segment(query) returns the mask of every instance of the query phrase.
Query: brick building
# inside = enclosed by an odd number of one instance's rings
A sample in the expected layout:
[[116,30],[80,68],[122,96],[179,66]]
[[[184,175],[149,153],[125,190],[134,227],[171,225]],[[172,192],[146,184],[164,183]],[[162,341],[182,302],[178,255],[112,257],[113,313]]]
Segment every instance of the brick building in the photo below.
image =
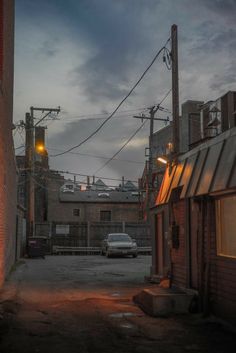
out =
[[[212,138],[236,125],[236,91],[229,91],[222,96],[215,100],[204,103],[203,101],[189,100],[185,101],[181,106],[180,127],[180,154],[185,153],[205,141]],[[151,207],[155,205],[156,197],[162,181],[165,169],[163,164],[156,161],[159,156],[165,156],[167,153],[167,144],[172,141],[172,126],[171,124],[153,134],[153,165],[152,192]],[[147,210],[146,198],[148,183],[148,163],[147,161],[140,182],[140,189],[144,190],[141,200],[140,209],[142,218],[145,218],[146,208]]]
[[202,106],[204,102],[202,101],[188,100],[182,104],[182,112],[180,120],[180,152],[183,153],[187,152],[191,147],[194,143],[198,142],[201,138],[201,117],[200,113],[201,107]]
[[[105,221],[114,222],[134,222],[138,221],[138,200],[139,196],[137,191],[120,191],[112,190],[99,180],[95,184],[90,186],[89,189],[81,190],[79,185],[78,185],[72,181],[65,181],[64,178],[59,175],[54,173],[48,179],[47,185],[48,193],[48,205],[47,222],[84,222],[88,221],[95,222]],[[127,188],[130,189],[131,185],[127,183]]]
[[13,92],[13,71],[14,49],[14,0],[0,0],[0,206],[0,287],[4,280],[15,260],[16,240],[16,168],[14,154],[14,148],[12,134]]
[[[204,136],[202,142],[198,141],[198,145],[179,157],[178,162],[167,168],[157,199],[152,218],[153,248],[152,273],[161,277],[170,276],[173,284],[178,287],[192,289],[198,294],[199,302],[199,309],[206,313],[210,311],[236,324],[236,246],[235,235],[236,223],[235,219],[236,209],[236,123],[235,119],[236,97],[231,91],[224,96],[223,102],[219,98],[216,103],[220,100],[222,104],[216,116],[213,102],[210,103],[209,113],[202,122],[203,132],[207,131],[209,127],[216,126],[215,136],[210,135]],[[235,97],[234,100],[224,98],[228,97]],[[201,109],[206,110],[206,104]]]

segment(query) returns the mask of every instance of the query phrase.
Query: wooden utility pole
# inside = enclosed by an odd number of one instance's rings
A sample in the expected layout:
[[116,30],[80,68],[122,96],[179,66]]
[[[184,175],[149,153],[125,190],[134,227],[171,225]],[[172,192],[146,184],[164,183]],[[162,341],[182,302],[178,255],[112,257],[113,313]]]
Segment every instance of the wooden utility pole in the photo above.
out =
[[158,110],[162,108],[160,105],[156,105],[158,106],[154,106],[149,109],[150,116],[148,117],[143,115],[141,116],[134,116],[134,118],[138,118],[143,120],[145,119],[150,120],[150,126],[149,141],[148,168],[148,178],[147,201],[147,205],[146,209],[147,213],[147,220],[149,223],[150,219],[150,210],[152,198],[153,185],[152,181],[153,171],[153,142],[154,124],[154,120],[168,122],[168,119],[159,118],[155,118],[155,115]]
[[[25,141],[25,159],[26,181],[26,245],[28,251],[28,241],[29,237],[34,236],[35,212],[35,167],[34,163],[35,155],[34,137],[35,127],[47,117],[50,113],[54,112],[58,114],[60,112],[60,108],[40,108],[30,107],[30,113],[26,113],[25,118],[25,130],[26,134]],[[41,111],[42,113],[47,112],[35,125],[34,123],[34,111]]]
[[153,169],[153,142],[154,122],[154,117],[159,107],[157,106],[156,108],[155,106],[150,108],[150,127],[149,146],[149,154],[148,173],[148,188],[147,207],[148,205],[147,214],[147,220],[149,223],[150,219],[150,210],[152,198],[152,193],[153,185],[152,181]]
[[34,153],[34,130],[33,121],[32,117],[30,113],[26,113],[25,120],[25,130],[26,134],[25,143],[25,149],[26,147],[25,156],[26,184],[26,243],[28,247],[28,238],[33,235],[34,225],[34,188],[33,175]]
[[178,32],[177,25],[173,24],[171,28],[171,46],[172,68],[172,100],[173,122],[173,151],[174,157],[175,159],[180,150],[179,133],[179,89],[178,68]]

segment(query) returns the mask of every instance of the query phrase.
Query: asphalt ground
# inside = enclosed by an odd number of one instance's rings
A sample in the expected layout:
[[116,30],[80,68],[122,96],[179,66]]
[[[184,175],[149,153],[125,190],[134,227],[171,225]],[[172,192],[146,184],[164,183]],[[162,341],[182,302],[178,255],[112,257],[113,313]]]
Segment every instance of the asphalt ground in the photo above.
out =
[[135,352],[169,352],[225,352],[229,353],[236,352],[236,345],[235,334],[222,322],[213,318],[203,319],[200,314],[175,316],[164,318],[153,318],[146,315],[133,303],[132,297],[142,289],[151,285],[144,282],[144,276],[149,274],[151,260],[150,256],[140,256],[136,259],[130,258],[107,258],[99,256],[49,256],[44,259],[32,259],[22,260],[12,273],[1,294],[0,333],[0,353],[62,352],[81,353],[112,352],[116,353]]

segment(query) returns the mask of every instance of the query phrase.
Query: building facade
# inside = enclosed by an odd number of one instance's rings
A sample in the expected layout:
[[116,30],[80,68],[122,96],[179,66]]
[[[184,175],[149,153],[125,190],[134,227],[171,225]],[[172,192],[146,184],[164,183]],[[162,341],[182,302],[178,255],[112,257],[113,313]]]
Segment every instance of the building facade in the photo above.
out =
[[14,0],[0,0],[0,206],[0,286],[1,286],[15,260],[16,238],[16,187],[16,168],[14,154],[14,147],[12,135],[13,93],[13,71],[14,49]]
[[202,106],[204,102],[202,101],[188,100],[182,104],[182,112],[180,120],[180,152],[183,153],[187,152],[193,145],[201,139],[201,118],[200,111]]
[[[112,190],[99,180],[95,184],[90,185],[89,189],[81,190],[81,187],[72,181],[65,181],[64,178],[59,175],[54,174],[48,180],[47,186],[48,192],[48,211],[47,222],[88,222],[86,221],[94,222],[134,222],[138,221],[139,206],[138,201],[139,196],[137,191],[120,191]],[[131,188],[130,184],[127,184],[127,188]]]
[[[178,287],[192,289],[198,294],[198,300],[199,310],[203,310],[205,313],[212,312],[236,324],[236,240],[235,236],[236,224],[235,218],[236,212],[236,126],[228,125],[228,129],[224,131],[223,125],[217,124],[218,134],[213,137],[208,136],[194,148],[179,157],[177,164],[172,165],[167,168],[156,202],[156,206],[153,210],[152,229],[154,236],[152,273],[162,278],[168,276],[171,280],[172,284]],[[212,116],[205,126],[211,126]],[[219,121],[224,124],[224,114]]]

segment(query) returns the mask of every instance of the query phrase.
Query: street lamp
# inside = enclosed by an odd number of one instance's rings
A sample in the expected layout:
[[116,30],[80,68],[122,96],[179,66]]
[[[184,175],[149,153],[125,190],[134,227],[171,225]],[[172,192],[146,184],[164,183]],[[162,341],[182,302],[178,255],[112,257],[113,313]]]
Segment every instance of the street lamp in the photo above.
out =
[[35,147],[36,152],[40,154],[44,153],[45,152],[45,148],[44,144],[37,144]]

